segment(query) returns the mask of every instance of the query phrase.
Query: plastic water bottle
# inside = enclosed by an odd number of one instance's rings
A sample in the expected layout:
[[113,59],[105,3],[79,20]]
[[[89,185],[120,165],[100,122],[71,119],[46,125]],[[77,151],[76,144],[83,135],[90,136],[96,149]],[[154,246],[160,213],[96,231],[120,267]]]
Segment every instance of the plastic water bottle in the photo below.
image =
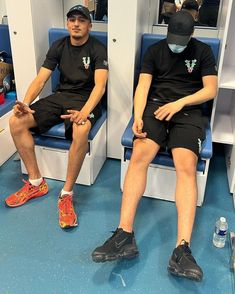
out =
[[228,225],[225,217],[220,217],[220,219],[216,221],[215,227],[215,231],[213,235],[213,242],[214,246],[218,247],[219,248],[223,248],[225,246],[226,238],[228,227]]

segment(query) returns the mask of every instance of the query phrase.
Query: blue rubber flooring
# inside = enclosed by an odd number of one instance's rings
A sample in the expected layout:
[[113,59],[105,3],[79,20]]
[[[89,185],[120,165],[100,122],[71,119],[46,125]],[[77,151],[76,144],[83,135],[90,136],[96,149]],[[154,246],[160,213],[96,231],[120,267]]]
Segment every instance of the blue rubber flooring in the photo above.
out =
[[229,269],[230,248],[228,241],[224,249],[218,249],[212,246],[212,238],[215,222],[218,217],[223,216],[227,218],[230,230],[235,231],[235,213],[231,194],[229,193],[223,149],[221,145],[214,145],[214,156],[211,161],[204,205],[197,209],[197,213],[191,247],[197,261],[204,271],[204,280],[199,283],[170,276],[166,269],[168,261],[175,244],[176,232],[176,213],[174,203],[144,197],[139,204],[135,225],[135,234],[140,253],[138,258],[128,261],[118,261],[102,264],[93,263],[91,259],[91,253],[96,246],[100,245],[111,235],[110,231],[115,229],[119,221],[119,210],[121,201],[120,180],[120,161],[108,159],[105,164],[94,185],[90,187],[75,185],[75,208],[79,216],[79,226],[73,230],[65,231],[59,229],[57,215],[57,196],[64,183],[49,179],[50,192],[44,197],[32,200],[21,207],[15,208],[7,208],[4,203],[5,197],[19,189],[22,185],[21,178],[20,163],[12,158],[0,167],[0,287],[0,294],[26,294],[51,293],[55,294],[138,293],[150,294],[155,293],[202,293],[225,294],[235,293],[233,273]]

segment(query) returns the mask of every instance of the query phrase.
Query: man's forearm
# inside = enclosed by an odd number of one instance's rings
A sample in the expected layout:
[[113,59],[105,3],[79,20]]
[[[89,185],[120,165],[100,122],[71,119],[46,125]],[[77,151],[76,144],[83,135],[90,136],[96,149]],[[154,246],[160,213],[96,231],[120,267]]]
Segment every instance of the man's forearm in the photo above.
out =
[[96,106],[99,103],[105,92],[105,87],[101,86],[95,86],[92,91],[87,101],[82,109],[82,111],[86,112],[89,115]]
[[34,80],[29,87],[27,91],[23,100],[23,102],[27,104],[28,105],[30,105],[36,98],[40,93],[42,90],[44,86],[44,83],[36,81],[37,80]]
[[142,88],[141,87],[137,87],[134,99],[134,118],[137,119],[142,119],[143,113],[146,105],[147,99],[147,91],[146,91]]
[[182,98],[178,100],[178,102],[182,103],[183,107],[188,106],[201,104],[209,100],[214,99],[217,93],[217,91],[218,90],[205,87],[193,94]]

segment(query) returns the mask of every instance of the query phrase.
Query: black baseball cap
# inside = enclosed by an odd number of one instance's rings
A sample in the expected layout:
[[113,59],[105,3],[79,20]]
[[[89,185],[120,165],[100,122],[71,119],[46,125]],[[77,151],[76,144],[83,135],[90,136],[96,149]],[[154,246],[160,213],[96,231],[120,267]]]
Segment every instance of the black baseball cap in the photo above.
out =
[[194,31],[194,20],[192,16],[188,11],[182,10],[181,11],[174,13],[171,17],[169,21],[168,27],[167,38],[167,43],[170,44],[175,44],[184,46],[188,44],[189,40]]
[[192,10],[198,11],[199,9],[199,5],[197,1],[195,0],[185,0],[182,5],[181,9]]
[[89,10],[85,6],[79,5],[75,5],[77,6],[74,6],[68,11],[67,16],[68,18],[75,14],[81,14],[90,21],[91,21],[91,18]]

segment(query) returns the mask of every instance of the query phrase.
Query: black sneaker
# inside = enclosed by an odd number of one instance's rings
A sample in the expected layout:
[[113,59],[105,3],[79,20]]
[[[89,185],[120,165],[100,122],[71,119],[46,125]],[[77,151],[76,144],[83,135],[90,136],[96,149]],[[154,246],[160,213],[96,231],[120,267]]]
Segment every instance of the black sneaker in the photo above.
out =
[[184,243],[176,248],[174,250],[170,260],[167,269],[171,274],[182,277],[198,281],[202,281],[203,274],[202,270],[197,264],[195,260],[191,254],[191,251],[188,245],[188,242],[184,241]]
[[94,250],[92,254],[92,258],[94,262],[99,262],[112,261],[118,259],[123,259],[121,258],[130,259],[136,257],[139,253],[134,236],[134,232],[130,233],[124,232],[122,228],[118,228],[113,234],[102,246],[98,247]]

